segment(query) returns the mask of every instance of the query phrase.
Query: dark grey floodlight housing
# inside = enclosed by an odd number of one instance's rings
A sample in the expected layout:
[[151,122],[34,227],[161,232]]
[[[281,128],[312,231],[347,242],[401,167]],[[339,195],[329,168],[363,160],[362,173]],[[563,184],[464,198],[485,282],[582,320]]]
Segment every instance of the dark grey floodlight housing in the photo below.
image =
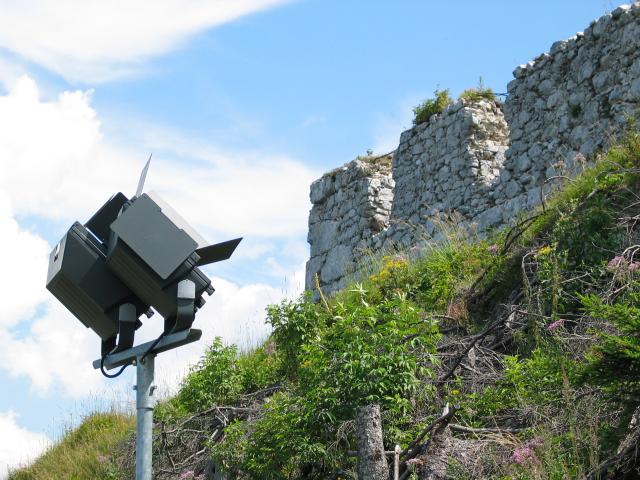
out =
[[205,304],[203,293],[210,295],[214,292],[210,279],[197,267],[230,258],[241,238],[214,245],[206,245],[203,239],[178,215],[156,195],[141,194],[149,165],[148,161],[140,178],[136,195],[131,200],[121,193],[114,194],[84,225],[75,223],[52,252],[50,257],[47,287],[59,301],[85,325],[95,331],[102,340],[102,356],[127,349],[133,346],[134,332],[141,324],[139,317],[143,314],[152,315],[152,306],[164,319],[164,335],[190,329],[197,310]]
[[[47,287],[61,303],[87,327],[92,329],[102,340],[102,355],[116,348],[116,337],[120,333],[121,349],[130,348],[133,344],[134,330],[140,326],[139,316],[149,311],[149,305],[144,303],[116,276],[108,268],[106,261],[107,249],[84,226],[76,222],[50,254]],[[133,315],[120,311],[120,307],[126,304],[133,305]],[[120,323],[119,318],[124,316],[128,321]]]

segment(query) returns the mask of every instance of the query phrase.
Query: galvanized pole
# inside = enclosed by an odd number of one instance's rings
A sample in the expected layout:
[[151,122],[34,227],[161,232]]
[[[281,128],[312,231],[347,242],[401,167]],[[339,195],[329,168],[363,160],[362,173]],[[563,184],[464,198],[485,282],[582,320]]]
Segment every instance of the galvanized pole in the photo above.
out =
[[394,451],[394,474],[393,479],[395,480],[399,480],[399,473],[400,459],[401,447],[398,445],[396,445]]
[[137,423],[136,450],[136,480],[152,480],[152,435],[154,400],[153,396],[155,388],[153,384],[154,376],[154,366],[155,354],[149,354],[141,360],[143,356],[139,356],[136,361],[136,377],[137,385],[134,387],[136,391]]

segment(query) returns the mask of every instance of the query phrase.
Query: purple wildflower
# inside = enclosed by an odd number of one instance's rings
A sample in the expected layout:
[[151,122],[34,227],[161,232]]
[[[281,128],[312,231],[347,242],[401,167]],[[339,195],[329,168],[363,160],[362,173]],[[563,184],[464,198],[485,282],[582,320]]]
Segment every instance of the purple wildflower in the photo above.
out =
[[516,464],[521,465],[525,464],[532,460],[537,459],[533,448],[537,448],[543,445],[544,441],[541,437],[537,437],[528,441],[522,446],[514,450],[511,457],[511,461]]
[[533,458],[535,454],[531,448],[527,446],[523,446],[515,450],[514,451],[511,457],[512,462],[519,465],[523,465]]
[[493,255],[497,254],[499,249],[499,248],[497,244],[490,245],[492,246],[487,247],[487,252]]
[[194,471],[192,470],[189,470],[182,472],[179,478],[179,480],[193,480],[195,475]]
[[563,325],[565,320],[563,319],[559,319],[550,324],[546,327],[548,331],[554,331]]
[[628,268],[631,273],[640,269],[640,262],[632,262],[629,266]]

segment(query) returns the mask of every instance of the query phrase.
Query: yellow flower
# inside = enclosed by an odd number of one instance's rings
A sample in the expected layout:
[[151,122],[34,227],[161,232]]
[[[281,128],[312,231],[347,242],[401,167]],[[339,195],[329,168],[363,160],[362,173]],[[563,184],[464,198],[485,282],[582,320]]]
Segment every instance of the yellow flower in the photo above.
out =
[[553,249],[551,246],[547,245],[542,247],[537,251],[538,255],[543,256],[547,255],[553,251]]

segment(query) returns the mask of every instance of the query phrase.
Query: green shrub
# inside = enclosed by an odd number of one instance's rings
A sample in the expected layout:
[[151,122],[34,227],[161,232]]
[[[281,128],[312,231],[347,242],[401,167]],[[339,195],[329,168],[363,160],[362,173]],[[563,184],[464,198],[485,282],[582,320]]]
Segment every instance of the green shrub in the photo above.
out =
[[472,101],[478,101],[484,99],[494,101],[496,100],[496,96],[492,89],[484,86],[483,79],[481,76],[479,79],[478,86],[474,88],[470,88],[465,90],[459,95],[459,99],[463,100]]
[[294,379],[297,373],[299,365],[299,357],[301,346],[315,338],[317,331],[323,327],[324,317],[317,305],[312,302],[309,296],[304,296],[296,301],[284,301],[277,305],[271,305],[267,307],[267,321],[273,328],[271,337],[275,343],[276,350],[279,358],[280,372],[289,379]]
[[298,399],[284,393],[276,393],[265,405],[261,417],[253,423],[237,422],[226,429],[224,442],[212,447],[212,458],[224,467],[225,471],[237,478],[249,478],[259,480],[277,480],[291,478],[305,478],[303,472],[309,474],[314,470],[325,469],[329,460],[326,443],[320,440],[322,431],[313,431],[308,428],[305,421],[305,412]]
[[616,330],[606,329],[601,329],[597,332],[600,340],[592,349],[587,358],[589,362],[585,377],[589,382],[602,388],[616,398],[634,406],[640,403],[640,307],[640,283],[636,280],[632,280],[632,290],[623,297],[610,304],[595,294],[580,296],[586,316],[604,320],[609,324],[615,326]]
[[220,337],[217,337],[204,354],[200,361],[193,367],[183,382],[180,391],[177,396],[177,402],[189,412],[196,412],[205,410],[216,404],[227,404],[234,401],[242,390],[242,375],[238,366],[237,346],[224,346]]
[[347,301],[336,303],[333,312],[334,323],[313,341],[303,346],[299,391],[304,394],[309,404],[316,407],[313,414],[318,425],[329,424],[342,420],[352,419],[358,406],[376,403],[381,405],[385,410],[403,412],[407,410],[409,398],[419,389],[421,378],[431,375],[428,366],[420,361],[421,357],[435,356],[435,344],[439,336],[437,328],[433,321],[420,320],[419,311],[407,298],[405,294],[397,292],[392,298],[371,305],[367,300],[367,291],[356,286]]
[[450,93],[448,89],[444,90],[436,90],[434,93],[434,98],[428,99],[413,109],[414,117],[413,123],[416,125],[426,122],[434,115],[440,113],[453,102],[449,94]]

